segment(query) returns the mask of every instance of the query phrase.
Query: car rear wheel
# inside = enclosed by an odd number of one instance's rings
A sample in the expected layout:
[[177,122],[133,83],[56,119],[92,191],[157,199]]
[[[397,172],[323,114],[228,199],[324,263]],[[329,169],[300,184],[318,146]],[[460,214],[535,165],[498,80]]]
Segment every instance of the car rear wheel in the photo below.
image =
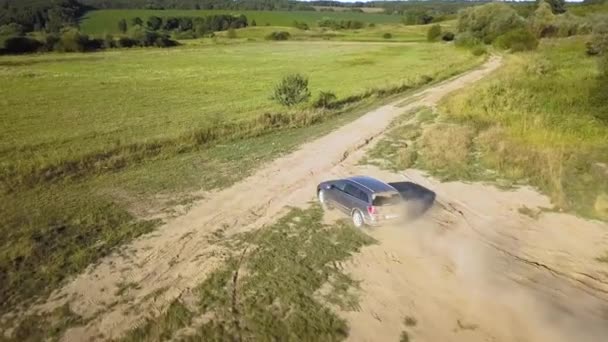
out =
[[363,217],[363,216],[359,210],[355,210],[352,215],[352,220],[355,227],[359,228],[363,227],[365,223]]

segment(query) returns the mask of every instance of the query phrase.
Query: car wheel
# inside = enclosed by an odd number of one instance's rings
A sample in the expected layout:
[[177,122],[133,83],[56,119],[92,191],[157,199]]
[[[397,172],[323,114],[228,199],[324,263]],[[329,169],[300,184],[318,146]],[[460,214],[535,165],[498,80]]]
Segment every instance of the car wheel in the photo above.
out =
[[359,210],[355,210],[352,215],[352,220],[355,227],[359,228],[363,227],[365,223],[362,215],[360,211]]
[[327,200],[326,193],[324,190],[320,190],[318,193],[318,199],[323,209],[331,209],[331,206],[329,205],[329,201]]

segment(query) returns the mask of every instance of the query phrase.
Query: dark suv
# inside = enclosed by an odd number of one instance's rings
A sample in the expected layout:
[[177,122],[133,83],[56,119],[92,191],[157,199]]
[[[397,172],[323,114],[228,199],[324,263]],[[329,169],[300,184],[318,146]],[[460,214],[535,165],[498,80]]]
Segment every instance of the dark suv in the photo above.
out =
[[324,208],[336,208],[341,210],[351,217],[355,226],[360,228],[364,225],[377,225],[385,221],[399,219],[402,215],[402,205],[403,201],[401,196],[395,188],[379,180],[365,176],[357,176],[344,179],[327,181],[320,183],[317,187],[317,193],[319,201]]

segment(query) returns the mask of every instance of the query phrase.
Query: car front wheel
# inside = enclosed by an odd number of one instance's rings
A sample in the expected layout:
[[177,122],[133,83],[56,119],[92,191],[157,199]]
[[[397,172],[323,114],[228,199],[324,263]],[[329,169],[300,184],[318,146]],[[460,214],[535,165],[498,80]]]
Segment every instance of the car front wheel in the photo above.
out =
[[355,210],[352,215],[352,220],[355,227],[359,228],[363,227],[365,223],[362,215],[360,211],[359,210]]
[[327,199],[327,195],[325,191],[324,190],[320,190],[318,193],[318,198],[319,202],[323,209],[331,209],[331,205],[330,207],[329,202]]

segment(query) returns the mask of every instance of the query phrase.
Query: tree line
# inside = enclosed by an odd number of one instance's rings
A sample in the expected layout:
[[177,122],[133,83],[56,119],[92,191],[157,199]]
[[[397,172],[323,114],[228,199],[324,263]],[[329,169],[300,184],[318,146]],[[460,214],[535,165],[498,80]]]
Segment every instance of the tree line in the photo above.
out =
[[29,32],[34,31],[59,32],[62,27],[76,25],[80,16],[86,12],[89,8],[75,0],[57,0],[53,1],[43,0],[30,0],[12,1],[4,0],[0,5],[0,26],[15,24],[19,25],[23,31]]
[[180,32],[189,32],[197,36],[202,36],[208,33],[233,29],[243,28],[249,25],[247,17],[244,15],[235,16],[226,14],[220,14],[216,15],[211,15],[203,17],[168,17],[150,16],[145,22],[139,17],[133,18],[129,23],[126,19],[122,19],[117,23],[119,31],[124,34],[128,32],[130,27],[144,27],[151,31]]

